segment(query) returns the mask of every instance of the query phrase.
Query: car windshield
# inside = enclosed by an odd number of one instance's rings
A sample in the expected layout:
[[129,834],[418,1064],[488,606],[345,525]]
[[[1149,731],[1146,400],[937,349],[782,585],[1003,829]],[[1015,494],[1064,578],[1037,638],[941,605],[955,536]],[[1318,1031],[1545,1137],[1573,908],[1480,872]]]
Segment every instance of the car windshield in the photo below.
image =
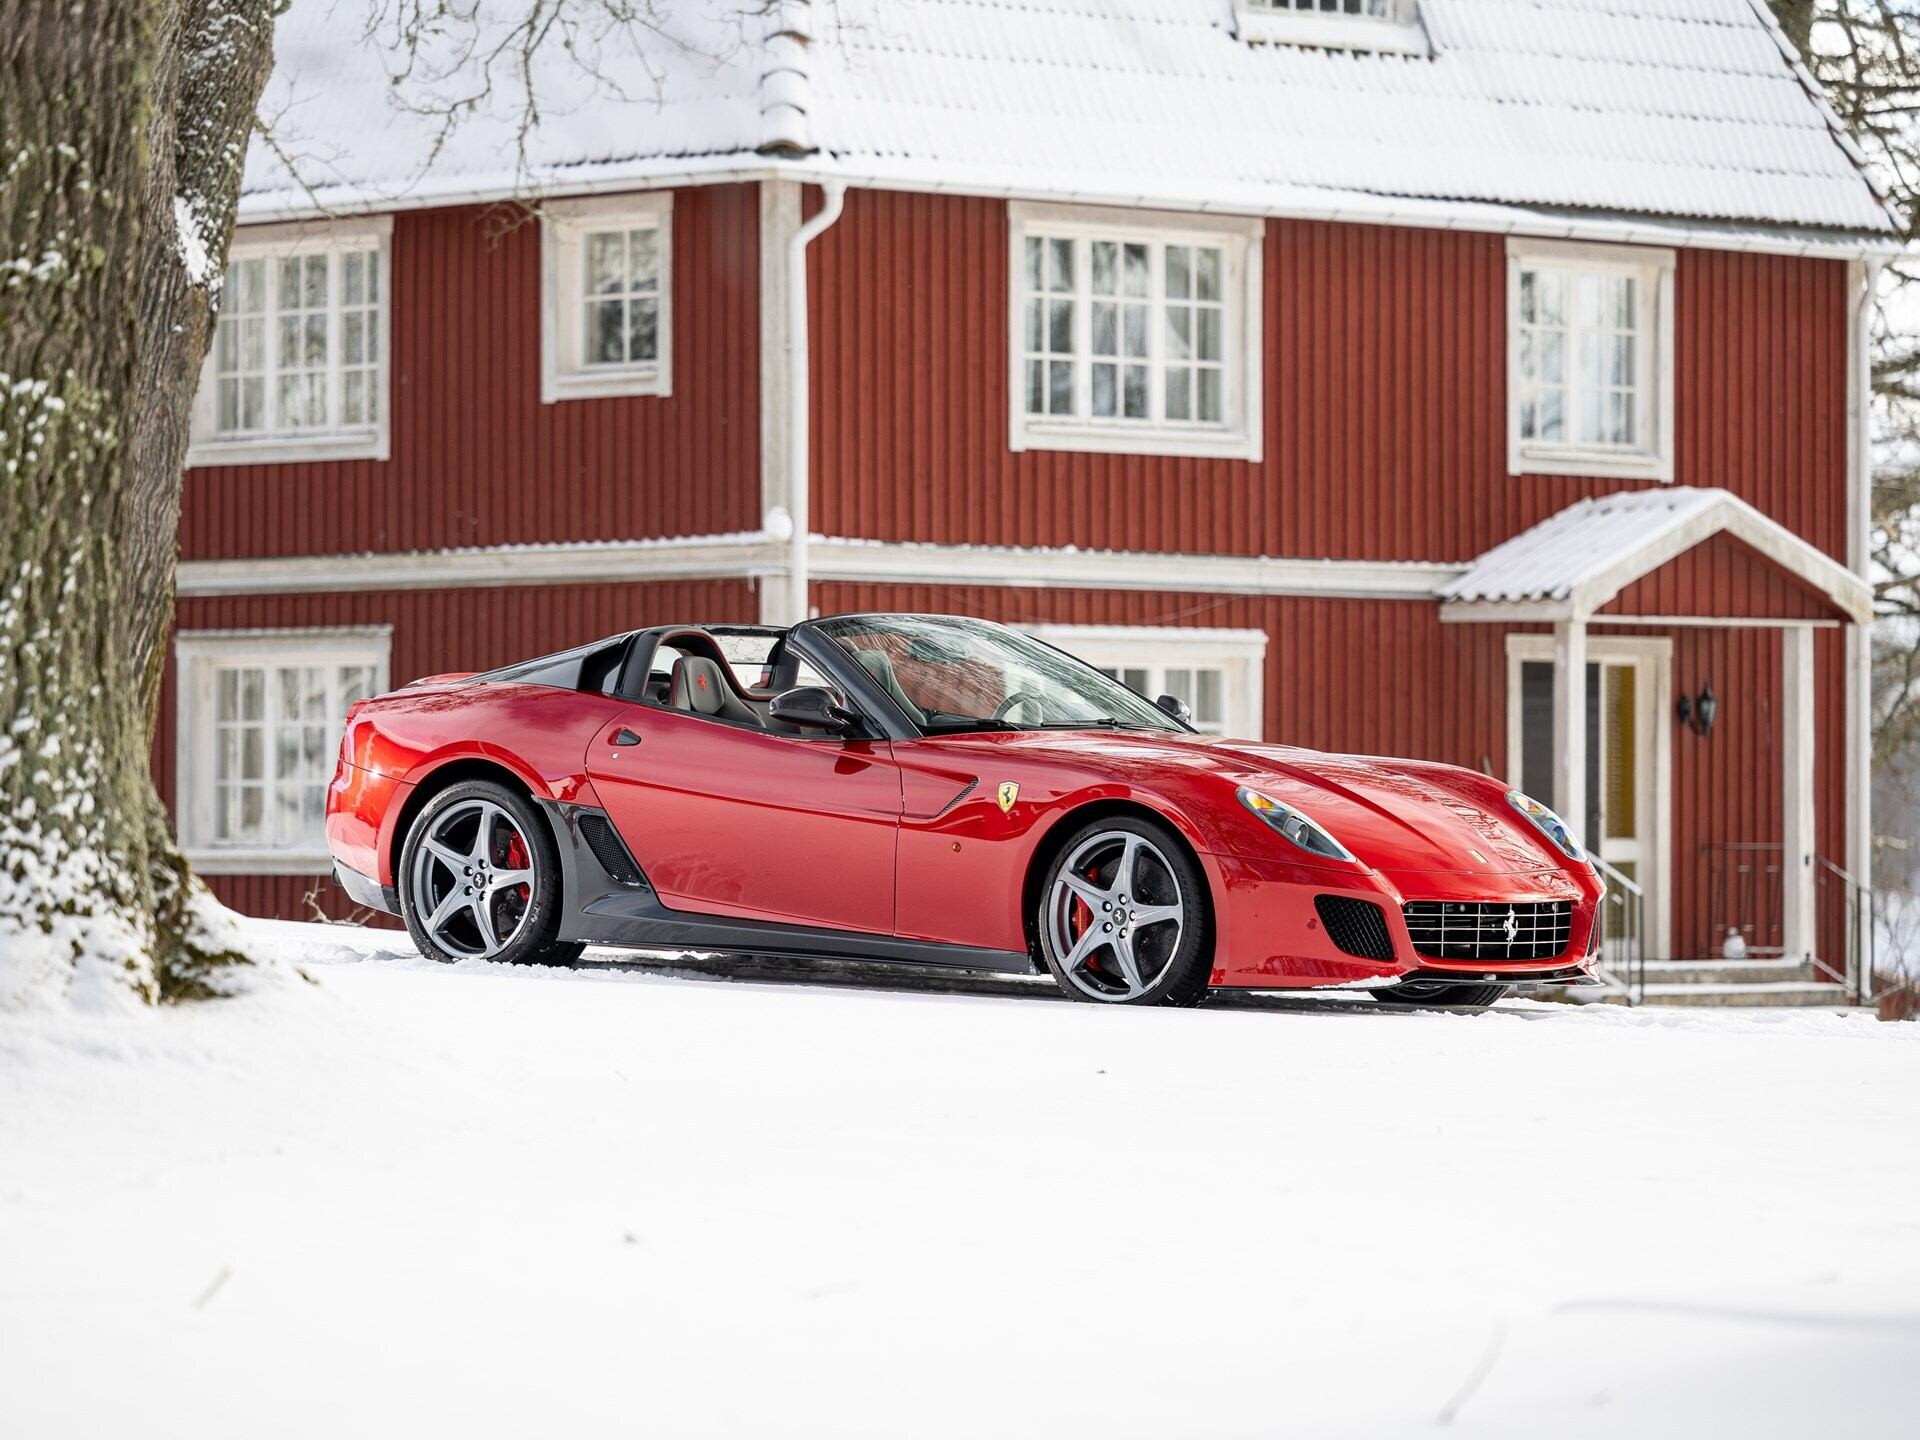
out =
[[1110,678],[1065,653],[997,624],[950,617],[861,615],[813,621],[813,628],[837,645],[866,670],[915,725],[928,734],[1005,729],[1182,729],[1169,715]]

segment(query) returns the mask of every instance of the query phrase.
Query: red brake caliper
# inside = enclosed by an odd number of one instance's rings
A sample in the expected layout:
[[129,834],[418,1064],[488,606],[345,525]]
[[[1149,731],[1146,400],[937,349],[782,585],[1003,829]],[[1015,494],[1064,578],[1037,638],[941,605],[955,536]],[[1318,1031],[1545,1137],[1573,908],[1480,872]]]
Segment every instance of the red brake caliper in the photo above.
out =
[[[511,837],[506,856],[506,866],[510,869],[524,869],[528,863],[528,854],[521,836],[516,833]],[[530,886],[522,885],[516,891],[523,902],[530,901]]]
[[[1095,917],[1089,904],[1076,894],[1071,920],[1071,926],[1076,942],[1095,922]],[[1090,956],[1086,962],[1086,968],[1096,970],[1101,969],[1097,956]],[[1085,877],[1097,883],[1097,867],[1089,867]]]

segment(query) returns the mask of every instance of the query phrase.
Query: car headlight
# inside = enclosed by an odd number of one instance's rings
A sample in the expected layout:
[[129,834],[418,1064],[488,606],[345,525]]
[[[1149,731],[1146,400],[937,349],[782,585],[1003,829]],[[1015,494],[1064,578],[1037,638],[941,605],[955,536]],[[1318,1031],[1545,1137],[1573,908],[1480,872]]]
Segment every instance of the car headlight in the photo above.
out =
[[1585,861],[1587,856],[1582,844],[1562,819],[1551,809],[1519,791],[1508,791],[1507,801],[1557,846],[1564,854],[1577,861]]
[[1327,831],[1299,810],[1249,787],[1242,786],[1237,791],[1237,797],[1248,810],[1299,849],[1317,857],[1352,861],[1356,858]]

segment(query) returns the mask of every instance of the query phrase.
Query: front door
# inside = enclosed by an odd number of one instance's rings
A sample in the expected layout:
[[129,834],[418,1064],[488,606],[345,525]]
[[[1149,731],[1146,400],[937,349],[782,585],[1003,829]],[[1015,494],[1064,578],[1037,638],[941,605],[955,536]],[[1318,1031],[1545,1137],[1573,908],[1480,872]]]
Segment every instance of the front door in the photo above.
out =
[[[1654,954],[1664,953],[1664,850],[1657,832],[1659,731],[1664,729],[1665,711],[1656,702],[1656,691],[1665,690],[1666,642],[1590,637],[1586,684],[1585,842],[1590,852],[1646,893],[1648,937]],[[1550,636],[1517,636],[1512,644],[1516,734],[1510,737],[1510,778],[1522,789],[1558,809],[1565,808],[1554,782],[1554,673]],[[1617,922],[1620,912],[1610,909],[1610,921]]]
[[[899,771],[887,742],[775,735],[700,715],[652,706],[633,706],[595,737],[588,756],[588,771],[598,796],[664,904],[674,909],[733,917],[885,934],[893,931],[895,846],[902,805]],[[623,729],[641,737],[638,743],[614,743]]]

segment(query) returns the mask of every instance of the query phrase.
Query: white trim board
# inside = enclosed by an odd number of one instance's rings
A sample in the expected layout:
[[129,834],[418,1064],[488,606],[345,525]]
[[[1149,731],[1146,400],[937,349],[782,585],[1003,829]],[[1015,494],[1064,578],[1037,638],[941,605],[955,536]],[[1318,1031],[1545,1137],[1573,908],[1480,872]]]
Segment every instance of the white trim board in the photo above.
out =
[[[815,536],[809,546],[814,577],[819,580],[987,585],[1012,588],[1063,588],[1431,600],[1439,586],[1463,573],[1463,564],[1443,562],[1375,562],[1319,559],[953,546]],[[446,551],[181,562],[176,586],[182,598],[230,595],[451,588],[735,577],[751,579],[786,573],[789,547],[760,532],[645,540],[489,547]]]

